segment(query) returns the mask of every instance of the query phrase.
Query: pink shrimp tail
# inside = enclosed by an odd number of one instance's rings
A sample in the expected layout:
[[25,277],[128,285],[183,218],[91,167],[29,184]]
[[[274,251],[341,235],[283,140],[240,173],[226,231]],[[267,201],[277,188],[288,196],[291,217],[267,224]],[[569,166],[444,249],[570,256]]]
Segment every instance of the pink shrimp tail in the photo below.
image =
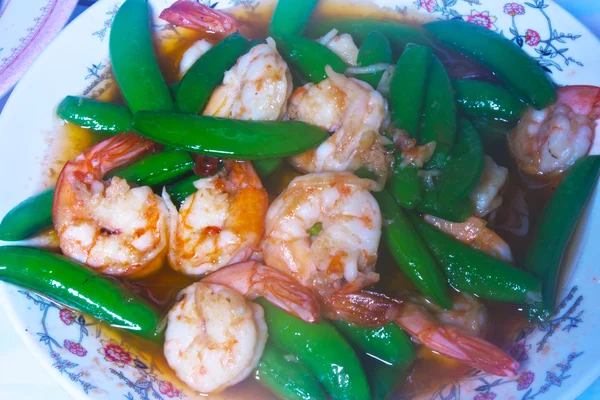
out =
[[216,33],[229,35],[237,31],[237,23],[234,18],[224,13],[192,0],[179,0],[161,12],[159,18],[177,26],[208,33]]
[[402,310],[402,303],[398,300],[390,298],[382,294],[365,291],[348,294],[339,292],[327,297],[323,298],[323,307],[326,318],[334,320],[340,320],[365,327],[378,327],[386,325],[390,322],[395,320]]
[[279,271],[254,261],[248,261],[225,267],[203,279],[202,282],[227,286],[237,291],[247,298],[254,299],[262,296],[281,309],[309,323],[318,323],[320,319],[320,308],[319,303],[311,290],[306,288],[290,277]]

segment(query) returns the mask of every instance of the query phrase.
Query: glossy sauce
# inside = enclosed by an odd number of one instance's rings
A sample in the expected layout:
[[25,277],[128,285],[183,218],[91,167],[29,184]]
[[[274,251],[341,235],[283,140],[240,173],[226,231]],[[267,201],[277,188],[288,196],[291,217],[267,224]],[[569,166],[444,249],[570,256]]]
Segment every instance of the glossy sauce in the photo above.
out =
[[[499,149],[497,154],[491,154],[498,163],[510,169],[510,185],[503,194],[504,200],[502,207],[491,216],[489,225],[510,244],[518,266],[521,262],[531,238],[531,230],[548,195],[548,186],[534,184],[521,176],[505,149]],[[399,380],[396,392],[406,394],[439,387],[442,382],[456,379],[468,372],[470,367],[437,355],[421,346],[418,351],[418,359],[407,373],[406,377]],[[184,52],[195,41],[203,38],[216,43],[220,38],[213,34],[203,34],[183,29],[168,29],[157,33],[156,48],[160,65],[168,83],[176,82],[179,78],[179,63]],[[194,282],[194,279],[181,275],[166,266],[155,275],[133,282],[121,281],[132,290],[146,297],[165,314],[174,302],[179,291]],[[48,157],[45,171],[49,186],[54,183],[63,164],[100,139],[89,131],[66,123],[58,131],[58,139],[52,146],[52,157]],[[485,302],[490,318],[487,340],[504,347],[527,321],[516,305]],[[411,282],[401,272],[385,249],[381,249],[377,270],[383,275],[377,289],[392,295],[405,295],[415,290]],[[418,23],[402,13],[365,6],[360,3],[353,7],[341,7],[339,2],[330,1],[318,7],[317,16],[354,16],[383,18]],[[243,7],[232,12],[240,23],[242,33],[253,39],[264,39],[272,10],[272,5],[262,5],[248,13]],[[275,398],[252,379],[248,380],[212,398],[237,399],[267,399]],[[127,343],[150,358],[164,373],[168,368],[160,347],[128,335],[123,335]],[[285,164],[264,185],[268,189],[271,201],[285,188],[291,179],[301,174]],[[110,75],[100,86],[104,87],[96,97],[104,101],[123,102]],[[174,383],[179,381],[173,376]]]

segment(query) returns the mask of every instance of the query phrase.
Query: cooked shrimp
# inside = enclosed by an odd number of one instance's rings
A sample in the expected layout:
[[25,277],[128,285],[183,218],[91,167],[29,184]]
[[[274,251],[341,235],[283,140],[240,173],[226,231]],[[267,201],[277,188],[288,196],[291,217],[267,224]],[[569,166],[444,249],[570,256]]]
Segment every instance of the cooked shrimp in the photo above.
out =
[[267,37],[267,44],[262,44],[255,46],[246,54],[239,58],[236,64],[225,74],[223,82],[213,93],[204,111],[204,115],[247,120],[277,120],[282,118],[286,111],[287,102],[293,88],[291,73],[286,63],[277,51],[275,41]]
[[247,260],[257,245],[264,231],[265,217],[268,205],[268,196],[250,162],[228,160],[219,174],[209,178],[199,179],[195,184],[197,191],[184,200],[178,212],[165,190],[163,195],[168,206],[170,218],[170,232],[169,261],[173,268],[187,275],[196,276],[211,272],[230,264]]
[[320,319],[320,306],[312,291],[306,288],[282,272],[254,261],[248,261],[225,267],[203,279],[202,282],[227,286],[235,290],[247,299],[252,300],[261,296],[285,311],[309,323],[318,323]]
[[329,78],[315,85],[311,83],[297,89],[291,96],[288,113],[289,118],[316,125],[333,133],[327,140],[315,149],[291,158],[291,163],[302,172],[353,172],[363,167],[371,171],[378,177],[379,189],[384,185],[390,163],[390,157],[385,150],[384,145],[390,143],[380,132],[386,119],[387,103],[379,93],[363,82],[336,73],[328,66],[326,70]]
[[222,12],[193,0],[178,0],[169,7],[162,11],[159,18],[164,20],[174,25],[206,33],[214,33],[228,35],[237,31],[238,29],[237,23],[234,18]]
[[271,205],[267,214],[263,253],[266,264],[291,275],[304,285],[315,289],[321,294],[326,294],[339,290],[354,291],[377,281],[379,276],[374,271],[381,232],[381,214],[378,204],[369,191],[373,189],[374,183],[367,179],[361,179],[350,173],[322,173],[305,175],[294,179],[287,188]]
[[147,152],[155,146],[153,142],[131,133],[127,133],[112,137],[92,147],[65,165],[58,179],[53,205],[53,223],[58,234],[62,253],[106,274],[136,278],[149,274],[161,266],[166,255],[168,236],[167,209],[162,199],[153,193],[150,187],[131,188],[125,180],[115,177],[108,182],[102,181],[103,176],[110,170],[129,162]]
[[487,222],[480,218],[473,216],[461,223],[453,223],[431,215],[425,215],[424,220],[443,232],[472,247],[492,256],[510,263],[514,260],[509,245],[499,236],[492,230],[486,227]]
[[209,50],[214,46],[211,43],[203,39],[201,39],[192,44],[184,53],[180,62],[180,78],[182,78],[185,74],[197,60],[201,57]]
[[592,86],[568,86],[557,89],[558,101],[554,104],[542,110],[530,109],[509,136],[509,146],[514,157],[522,170],[529,175],[547,175],[551,176],[562,173],[577,161],[588,153],[599,154],[600,150],[598,143],[600,139],[596,138],[599,126],[598,121],[600,117],[600,88]]
[[267,329],[264,319],[263,309],[258,305],[246,300],[235,290],[221,285],[198,282],[182,290],[179,295],[179,300],[168,313],[168,323],[165,335],[164,354],[170,367],[174,370],[178,377],[193,389],[203,393],[210,393],[220,391],[245,379],[256,367],[263,352],[267,337]]
[[380,326],[394,321],[426,347],[447,357],[460,361],[480,370],[500,376],[516,376],[520,366],[518,362],[513,359],[496,346],[482,339],[468,334],[461,329],[438,322],[423,306],[409,302],[392,299],[380,294],[367,292],[361,292],[350,294],[336,294],[326,299],[324,304],[326,315],[331,319],[340,319],[352,323],[369,326]]
[[342,59],[346,64],[353,67],[357,65],[357,61],[359,50],[350,34],[345,33],[337,36],[338,31],[334,29],[324,36],[316,41],[326,46]]
[[502,166],[498,166],[491,157],[484,155],[484,167],[478,183],[474,190],[470,193],[469,197],[475,206],[475,215],[482,218],[498,208],[502,203],[502,198],[499,193],[504,186],[508,177],[508,170]]

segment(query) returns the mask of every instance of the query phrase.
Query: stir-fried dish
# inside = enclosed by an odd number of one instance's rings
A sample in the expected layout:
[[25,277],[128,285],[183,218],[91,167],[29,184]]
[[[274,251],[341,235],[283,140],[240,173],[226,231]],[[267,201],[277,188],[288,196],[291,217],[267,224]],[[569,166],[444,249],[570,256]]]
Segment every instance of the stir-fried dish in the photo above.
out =
[[[281,399],[384,399],[393,393],[417,391],[473,369],[501,376],[517,376],[521,365],[502,349],[511,324],[545,320],[554,312],[561,262],[600,170],[596,132],[600,115],[600,88],[589,86],[556,87],[543,69],[514,43],[482,27],[459,20],[433,21],[420,26],[396,21],[314,15],[318,1],[279,0],[265,36],[247,21],[190,0],[178,0],[159,15],[175,30],[198,38],[175,58],[176,70],[165,71],[159,50],[154,50],[146,0],[126,0],[116,15],[110,35],[111,66],[121,94],[110,102],[83,97],[66,96],[56,111],[63,121],[102,134],[101,140],[64,165],[54,187],[19,204],[0,223],[0,240],[21,241],[48,229],[55,229],[61,253],[25,246],[0,246],[0,279],[28,288],[145,340],[141,345],[159,347],[172,371],[193,390],[206,395],[255,379]],[[159,296],[156,285],[179,294]]]

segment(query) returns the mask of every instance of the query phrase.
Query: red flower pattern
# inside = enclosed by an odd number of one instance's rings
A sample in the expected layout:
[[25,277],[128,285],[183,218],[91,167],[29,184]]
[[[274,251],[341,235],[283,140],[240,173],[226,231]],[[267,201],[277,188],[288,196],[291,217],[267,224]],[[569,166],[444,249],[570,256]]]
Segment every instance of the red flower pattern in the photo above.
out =
[[496,398],[496,394],[492,392],[489,392],[485,393],[481,393],[476,395],[473,400],[493,400]]
[[101,354],[104,355],[104,359],[107,361],[113,362],[122,368],[125,365],[129,365],[132,361],[131,353],[124,347],[118,344],[113,340],[108,341],[104,340],[101,340],[103,347],[97,351]]
[[525,41],[529,46],[535,46],[540,43],[541,39],[539,33],[534,30],[530,29],[526,30]]
[[525,14],[525,9],[521,4],[515,3],[506,3],[504,7],[504,13],[510,15],[510,16],[521,15]]
[[74,322],[75,318],[76,317],[74,312],[68,309],[61,309],[59,313],[60,318],[62,322],[66,325],[70,325]]
[[437,4],[435,0],[419,0],[419,3],[418,8],[424,8],[427,12],[431,13],[437,10]]
[[63,344],[68,351],[75,355],[80,356],[78,357],[83,357],[87,354],[87,350],[82,346],[78,343],[73,342],[69,340],[64,340]]
[[478,12],[476,10],[472,10],[470,15],[466,16],[466,21],[482,26],[489,29],[493,28],[495,22],[497,18],[493,16],[490,16],[488,11]]
[[181,392],[174,387],[174,386],[171,382],[165,381],[159,381],[159,389],[160,393],[169,397],[170,398],[176,397],[180,397]]
[[527,371],[520,374],[517,380],[517,390],[521,391],[527,389],[532,383],[535,377],[534,373],[530,371]]

